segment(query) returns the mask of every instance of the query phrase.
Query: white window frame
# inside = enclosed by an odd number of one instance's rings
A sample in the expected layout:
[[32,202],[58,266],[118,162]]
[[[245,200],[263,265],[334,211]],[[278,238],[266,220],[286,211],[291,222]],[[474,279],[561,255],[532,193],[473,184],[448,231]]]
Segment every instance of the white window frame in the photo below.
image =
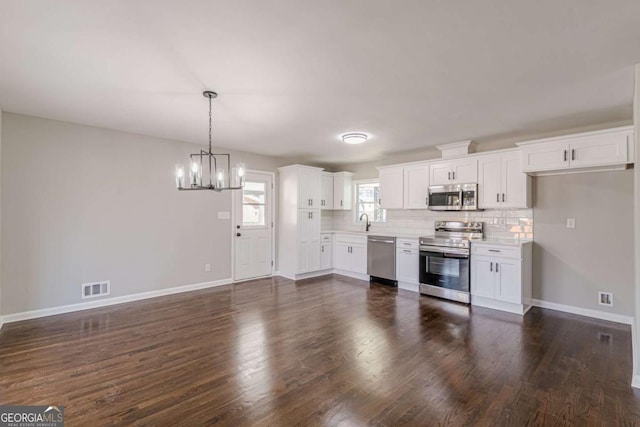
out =
[[[361,184],[370,184],[375,183],[380,184],[380,180],[377,178],[366,179],[354,180],[352,189],[353,193],[353,197],[352,198],[354,206],[353,210],[354,214],[353,219],[354,224],[363,224],[365,220],[359,220],[358,187]],[[371,223],[386,223],[387,221],[385,208],[380,208],[384,213],[384,221],[376,221],[374,217],[369,219]]]

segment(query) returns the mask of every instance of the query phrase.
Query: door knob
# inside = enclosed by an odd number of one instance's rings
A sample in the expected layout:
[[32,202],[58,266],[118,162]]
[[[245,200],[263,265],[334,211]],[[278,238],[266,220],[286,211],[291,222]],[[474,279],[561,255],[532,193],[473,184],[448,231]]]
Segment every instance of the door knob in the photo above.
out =
[[237,225],[236,228],[239,229],[242,227],[239,225]]
[[236,233],[236,236],[239,237],[241,236],[241,233],[237,232],[239,233]]

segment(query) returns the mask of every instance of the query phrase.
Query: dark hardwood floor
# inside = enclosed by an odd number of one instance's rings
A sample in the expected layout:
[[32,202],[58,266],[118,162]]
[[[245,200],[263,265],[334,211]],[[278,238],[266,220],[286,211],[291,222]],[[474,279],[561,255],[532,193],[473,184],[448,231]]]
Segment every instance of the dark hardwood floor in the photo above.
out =
[[269,425],[509,425],[607,425],[616,426],[640,424],[640,393],[629,387],[632,371],[630,327],[536,308],[525,317],[459,305],[339,276],[329,276],[297,282],[274,278],[5,325],[0,334],[0,404],[64,404],[67,425]]

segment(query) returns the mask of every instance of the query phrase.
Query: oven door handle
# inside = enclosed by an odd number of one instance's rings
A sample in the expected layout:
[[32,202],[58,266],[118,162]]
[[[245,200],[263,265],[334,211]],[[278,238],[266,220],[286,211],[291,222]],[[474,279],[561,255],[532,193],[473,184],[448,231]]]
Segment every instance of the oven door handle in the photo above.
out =
[[435,246],[420,246],[420,252],[428,252],[435,253],[441,255],[445,257],[467,258],[469,257],[469,253],[468,249],[464,249],[446,248]]

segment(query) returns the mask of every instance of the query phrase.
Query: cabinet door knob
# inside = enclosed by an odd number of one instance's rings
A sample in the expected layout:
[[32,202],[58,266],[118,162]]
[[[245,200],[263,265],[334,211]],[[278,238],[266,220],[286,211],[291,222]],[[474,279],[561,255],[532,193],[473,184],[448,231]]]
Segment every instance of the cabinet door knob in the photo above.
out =
[[497,193],[497,200],[496,200],[499,204],[500,200],[500,195],[501,194]]
[[505,193],[502,193],[502,202],[505,202]]
[[571,160],[575,160],[575,149],[571,149]]
[[495,270],[497,272],[499,272],[499,265],[496,261]]
[[456,171],[452,172],[452,179],[455,180],[455,172]]
[[237,232],[239,233],[236,233],[236,236],[239,237],[241,236],[241,233]]
[[493,271],[493,262],[490,262],[490,271]]
[[448,172],[448,180],[451,180],[451,172]]
[[564,160],[566,163],[567,159],[567,150],[564,150]]

